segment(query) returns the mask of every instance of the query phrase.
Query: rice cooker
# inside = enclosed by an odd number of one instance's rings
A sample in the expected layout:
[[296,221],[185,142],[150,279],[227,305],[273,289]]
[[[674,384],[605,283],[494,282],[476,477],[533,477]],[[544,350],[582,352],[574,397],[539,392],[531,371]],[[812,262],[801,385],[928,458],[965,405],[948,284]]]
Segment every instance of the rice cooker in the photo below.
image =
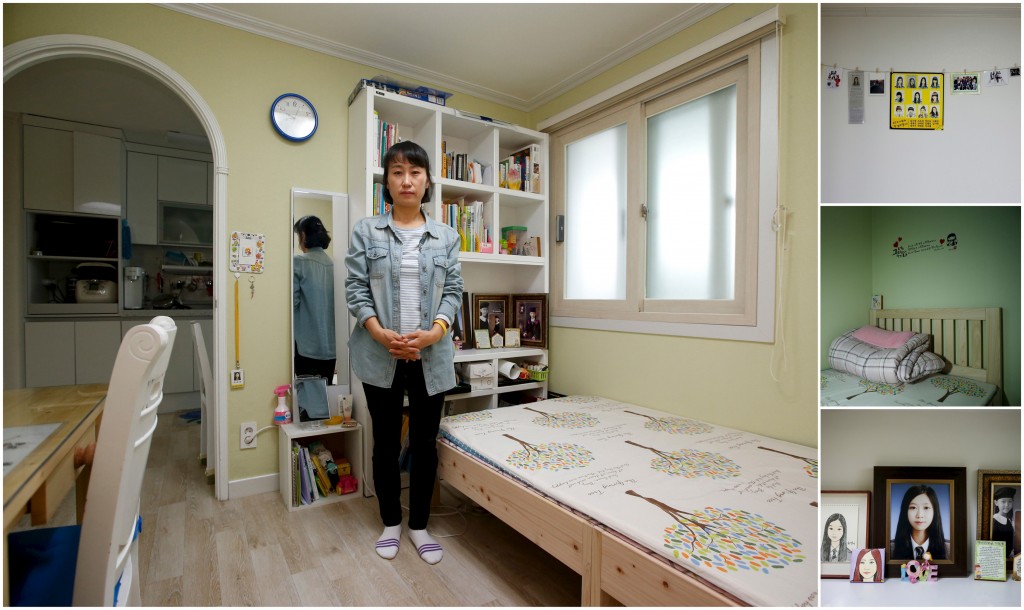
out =
[[77,303],[116,303],[118,299],[117,276],[117,270],[114,266],[107,263],[81,263],[74,269],[74,274],[78,279],[75,285],[75,299]]

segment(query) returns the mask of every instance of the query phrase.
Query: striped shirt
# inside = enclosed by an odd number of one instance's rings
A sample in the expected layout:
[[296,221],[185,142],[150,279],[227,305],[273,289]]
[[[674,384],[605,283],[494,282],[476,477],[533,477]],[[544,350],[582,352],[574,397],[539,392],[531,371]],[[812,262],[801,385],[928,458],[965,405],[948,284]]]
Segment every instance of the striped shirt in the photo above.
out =
[[421,241],[426,227],[425,223],[414,229],[401,229],[396,227],[395,231],[402,243],[402,256],[399,279],[399,295],[400,327],[399,332],[404,335],[420,328],[421,292],[419,266],[419,254]]

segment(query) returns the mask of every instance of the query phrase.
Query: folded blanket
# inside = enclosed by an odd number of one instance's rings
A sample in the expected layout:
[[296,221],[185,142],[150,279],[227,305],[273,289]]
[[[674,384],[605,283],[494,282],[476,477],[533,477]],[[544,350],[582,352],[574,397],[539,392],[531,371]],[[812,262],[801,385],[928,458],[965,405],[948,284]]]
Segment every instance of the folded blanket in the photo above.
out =
[[941,371],[946,366],[941,357],[929,351],[931,335],[916,333],[901,346],[893,348],[885,348],[869,344],[854,337],[856,330],[852,330],[835,339],[829,347],[829,361],[832,368],[850,373],[875,382],[893,384],[912,382],[930,374]]

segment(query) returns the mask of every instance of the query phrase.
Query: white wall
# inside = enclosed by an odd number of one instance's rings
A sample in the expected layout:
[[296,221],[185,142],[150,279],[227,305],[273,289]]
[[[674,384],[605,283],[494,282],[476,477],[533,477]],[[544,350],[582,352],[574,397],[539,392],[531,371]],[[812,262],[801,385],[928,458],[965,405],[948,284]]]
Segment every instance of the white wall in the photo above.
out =
[[[977,469],[1021,470],[1021,415],[1019,409],[984,409],[962,410],[924,409],[841,410],[821,409],[821,490],[873,490],[873,466],[907,466],[966,467],[967,524],[968,556],[973,556],[973,543],[976,533],[977,501]],[[910,445],[916,440],[923,441],[918,448]],[[880,501],[872,494],[872,503]]]
[[1015,19],[995,16],[867,17],[821,15],[821,63],[868,71],[946,71],[944,131],[891,131],[888,126],[889,96],[865,96],[865,124],[848,124],[846,86],[838,90],[821,90],[821,202],[867,203],[912,202],[1020,203],[1021,199],[1021,78],[1013,77],[1005,87],[982,88],[981,95],[949,95],[949,72],[1019,66],[1021,42],[1020,4]]

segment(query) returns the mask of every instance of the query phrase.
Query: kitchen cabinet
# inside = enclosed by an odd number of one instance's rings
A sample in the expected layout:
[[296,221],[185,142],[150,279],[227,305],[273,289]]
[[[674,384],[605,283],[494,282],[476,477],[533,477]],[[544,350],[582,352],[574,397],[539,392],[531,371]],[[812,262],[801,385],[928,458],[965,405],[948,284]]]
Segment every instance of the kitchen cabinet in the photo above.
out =
[[25,124],[23,132],[24,190],[23,206],[27,209],[71,212],[75,211],[97,214],[120,216],[123,203],[124,177],[123,145],[117,130],[99,128],[111,134],[106,135],[75,129],[75,124],[61,121],[44,121],[46,125]]
[[127,187],[126,216],[131,231],[132,243],[157,245],[158,173],[158,156],[139,152],[127,152]]
[[121,340],[120,322],[116,320],[99,321],[43,321],[25,322],[26,387],[40,387],[109,382]]
[[197,160],[164,156],[160,156],[158,162],[158,200],[166,201],[201,204],[208,205],[208,163]]

